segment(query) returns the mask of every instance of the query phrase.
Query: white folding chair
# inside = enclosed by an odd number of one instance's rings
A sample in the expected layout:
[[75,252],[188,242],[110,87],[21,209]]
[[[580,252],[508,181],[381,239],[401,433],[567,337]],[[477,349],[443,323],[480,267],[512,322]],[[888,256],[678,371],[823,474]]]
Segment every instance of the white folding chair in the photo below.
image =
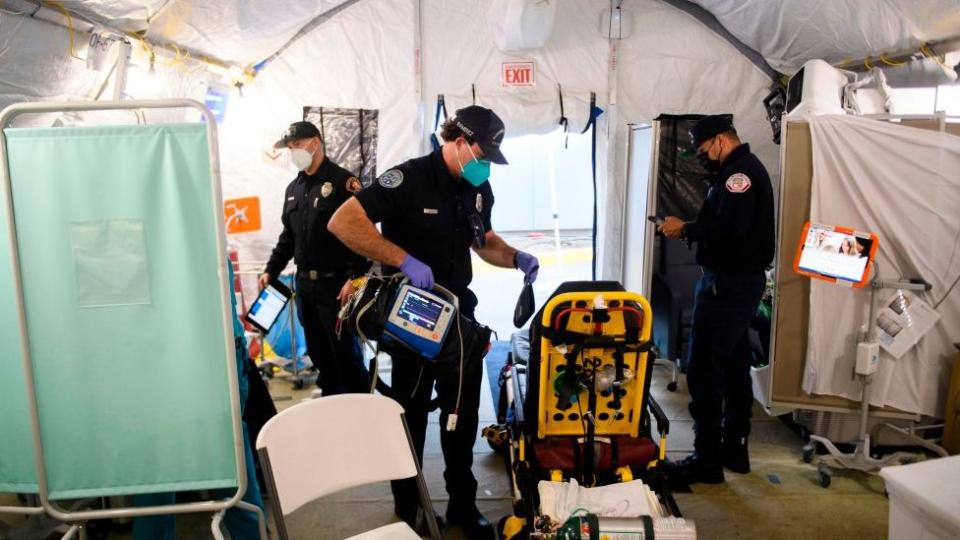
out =
[[[422,505],[431,536],[435,540],[441,539],[425,480],[418,462],[401,406],[390,398],[370,394],[344,394],[310,400],[294,406],[273,417],[260,431],[256,445],[270,494],[270,500],[280,540],[289,540],[284,518],[308,502],[342,490],[371,483],[416,477]],[[351,540],[370,540],[379,539],[400,540],[421,538],[405,522],[385,526],[357,536]]]

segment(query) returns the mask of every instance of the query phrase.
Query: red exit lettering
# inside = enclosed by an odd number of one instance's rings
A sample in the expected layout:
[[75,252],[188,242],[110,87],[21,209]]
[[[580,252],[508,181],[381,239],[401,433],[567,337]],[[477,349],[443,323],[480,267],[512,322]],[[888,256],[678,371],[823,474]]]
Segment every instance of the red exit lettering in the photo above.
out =
[[505,86],[535,86],[534,63],[504,63],[502,67],[502,84]]

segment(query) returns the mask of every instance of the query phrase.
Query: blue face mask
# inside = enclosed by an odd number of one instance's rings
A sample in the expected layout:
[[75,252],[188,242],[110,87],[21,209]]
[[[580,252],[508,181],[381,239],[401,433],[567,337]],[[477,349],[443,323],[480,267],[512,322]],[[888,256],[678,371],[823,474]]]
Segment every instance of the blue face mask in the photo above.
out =
[[490,173],[490,162],[487,160],[481,160],[475,156],[470,146],[467,147],[473,157],[470,161],[468,161],[465,165],[461,164],[461,176],[473,186],[478,187],[488,180]]

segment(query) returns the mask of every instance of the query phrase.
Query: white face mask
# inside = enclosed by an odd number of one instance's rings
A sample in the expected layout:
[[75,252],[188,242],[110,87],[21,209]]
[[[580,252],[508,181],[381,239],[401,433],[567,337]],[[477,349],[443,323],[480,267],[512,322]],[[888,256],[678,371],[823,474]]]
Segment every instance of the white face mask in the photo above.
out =
[[294,166],[301,171],[306,171],[311,166],[314,156],[314,155],[306,150],[299,148],[292,148],[290,151],[290,159]]

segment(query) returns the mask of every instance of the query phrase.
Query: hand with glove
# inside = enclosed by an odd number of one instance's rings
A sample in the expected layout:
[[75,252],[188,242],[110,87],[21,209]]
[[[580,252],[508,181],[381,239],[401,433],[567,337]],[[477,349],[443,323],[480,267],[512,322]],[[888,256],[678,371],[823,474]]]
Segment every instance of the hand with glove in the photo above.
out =
[[434,286],[434,277],[430,267],[407,253],[400,267],[401,272],[406,275],[414,286],[426,290],[432,290]]
[[539,269],[539,261],[534,255],[521,251],[517,251],[514,256],[514,267],[522,271],[525,277],[525,282],[532,283],[536,280]]

